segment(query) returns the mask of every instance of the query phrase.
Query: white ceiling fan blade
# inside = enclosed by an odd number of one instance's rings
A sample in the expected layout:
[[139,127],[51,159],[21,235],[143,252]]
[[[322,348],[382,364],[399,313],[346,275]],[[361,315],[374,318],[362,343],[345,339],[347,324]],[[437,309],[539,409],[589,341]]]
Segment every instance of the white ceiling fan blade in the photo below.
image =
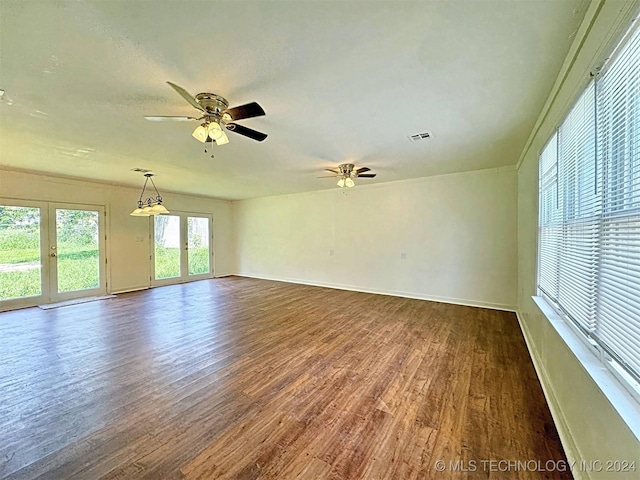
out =
[[198,120],[198,119],[194,117],[184,116],[144,116],[144,118],[150,121],[187,121]]
[[205,111],[203,107],[199,105],[195,98],[190,94],[183,88],[171,82],[167,81],[168,84],[179,94],[194,107],[202,111]]

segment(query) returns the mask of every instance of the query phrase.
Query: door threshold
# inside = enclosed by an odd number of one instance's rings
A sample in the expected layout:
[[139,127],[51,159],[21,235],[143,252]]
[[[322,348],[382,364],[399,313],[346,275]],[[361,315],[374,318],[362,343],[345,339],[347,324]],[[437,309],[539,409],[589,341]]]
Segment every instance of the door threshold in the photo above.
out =
[[38,307],[41,309],[46,310],[61,307],[79,304],[95,301],[107,299],[116,297],[116,295],[111,294],[109,295],[96,296],[79,298],[50,304],[39,305]]

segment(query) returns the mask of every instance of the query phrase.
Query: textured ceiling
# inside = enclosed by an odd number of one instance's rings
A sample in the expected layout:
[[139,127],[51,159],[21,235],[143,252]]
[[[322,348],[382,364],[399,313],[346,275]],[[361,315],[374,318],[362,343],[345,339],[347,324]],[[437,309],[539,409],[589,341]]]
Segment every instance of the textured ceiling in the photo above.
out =
[[[160,190],[237,199],[338,187],[332,179],[317,179],[325,168],[348,162],[371,167],[378,178],[359,182],[374,183],[515,164],[556,77],[589,2],[579,1],[329,1],[104,1],[100,2],[0,0],[0,88],[6,92],[0,103],[0,168],[30,170],[139,187],[141,175],[130,171],[134,166],[154,170]],[[213,147],[214,159],[190,136],[197,123],[145,121],[143,115],[190,115],[198,113],[165,83],[172,81],[192,93],[209,92],[224,96],[234,106],[257,100],[268,115],[238,122],[270,135],[262,144],[229,132],[230,144]],[[429,130],[434,138],[412,143],[406,136]]]

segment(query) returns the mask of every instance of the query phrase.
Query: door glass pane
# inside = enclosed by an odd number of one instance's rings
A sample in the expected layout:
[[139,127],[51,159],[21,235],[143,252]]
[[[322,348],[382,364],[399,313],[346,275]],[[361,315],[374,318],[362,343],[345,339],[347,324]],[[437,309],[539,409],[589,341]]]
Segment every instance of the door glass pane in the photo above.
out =
[[154,220],[155,270],[155,278],[160,279],[180,277],[180,217],[171,215],[155,215]]
[[196,217],[188,217],[188,271],[189,275],[208,274],[210,270],[209,253],[209,222],[208,218]]
[[99,211],[56,209],[56,238],[57,268],[58,292],[66,292],[98,288],[100,284],[99,222]]
[[41,295],[41,269],[40,238],[40,209],[38,208],[0,205],[0,300],[4,300]]

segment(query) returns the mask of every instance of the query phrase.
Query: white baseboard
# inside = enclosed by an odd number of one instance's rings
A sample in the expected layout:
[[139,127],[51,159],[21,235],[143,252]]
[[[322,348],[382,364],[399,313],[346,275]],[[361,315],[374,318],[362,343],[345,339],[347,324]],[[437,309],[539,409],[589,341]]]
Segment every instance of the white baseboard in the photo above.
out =
[[[534,345],[531,341],[528,329],[522,321],[520,313],[517,309],[515,313],[533,364],[557,430],[566,455],[567,459],[570,464],[579,464],[581,458],[582,458],[570,432],[568,425],[560,407],[543,363]],[[590,476],[587,470],[575,469],[572,472],[575,480],[589,480]]]
[[[137,291],[148,290],[148,289],[157,287],[162,285],[140,285],[142,286],[137,286],[119,289],[110,291],[110,293],[116,294],[136,292]],[[215,274],[212,278],[221,278],[235,275],[231,273],[223,273],[221,274]],[[176,284],[189,283],[187,282],[179,282]]]
[[109,293],[115,294],[128,293],[138,291],[146,290],[150,288],[150,286],[149,285],[146,285],[142,286],[138,286],[115,290],[111,290]]
[[513,312],[517,311],[515,305],[511,305],[488,302],[484,302],[473,300],[451,297],[434,296],[420,293],[389,290],[382,290],[359,286],[332,283],[318,282],[300,279],[284,277],[276,277],[242,272],[234,275],[244,277],[276,281],[314,286],[367,293],[385,295],[423,300],[460,305]]

